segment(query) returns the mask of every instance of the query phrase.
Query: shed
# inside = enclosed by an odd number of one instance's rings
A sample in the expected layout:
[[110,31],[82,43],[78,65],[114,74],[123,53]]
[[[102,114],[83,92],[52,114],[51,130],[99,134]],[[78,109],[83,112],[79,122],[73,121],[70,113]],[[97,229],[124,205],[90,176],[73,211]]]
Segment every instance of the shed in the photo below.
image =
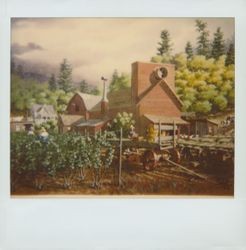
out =
[[16,132],[27,131],[32,127],[34,123],[32,117],[16,116],[12,116],[10,119],[10,128],[11,132]]

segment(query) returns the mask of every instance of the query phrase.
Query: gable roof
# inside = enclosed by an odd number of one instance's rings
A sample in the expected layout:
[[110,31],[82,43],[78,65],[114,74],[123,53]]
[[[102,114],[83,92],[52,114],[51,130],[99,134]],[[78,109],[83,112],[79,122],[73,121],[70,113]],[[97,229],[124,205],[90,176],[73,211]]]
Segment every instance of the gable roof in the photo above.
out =
[[31,111],[33,113],[37,113],[43,111],[44,111],[49,114],[54,115],[56,115],[56,113],[53,106],[52,105],[42,104],[34,104],[33,106],[32,104]]
[[96,126],[105,124],[107,122],[106,120],[98,119],[90,119],[88,120],[82,120],[77,124],[75,125],[78,127],[96,127]]
[[189,124],[188,122],[179,117],[174,117],[164,116],[160,115],[162,116],[154,115],[147,114],[143,116],[148,119],[150,121],[156,124],[156,123],[160,123],[159,122],[163,124],[173,124],[174,121],[177,124]]
[[110,110],[112,108],[119,108],[130,107],[132,104],[131,88],[126,88],[128,89],[123,89],[111,92],[108,93],[109,106]]
[[80,92],[76,92],[76,94],[80,96],[84,102],[85,106],[88,111],[95,110],[96,110],[100,109],[100,105],[102,98],[101,96],[98,96],[84,93]]
[[59,115],[59,119],[60,119],[64,126],[69,126],[79,123],[84,120],[84,116],[78,115],[69,115],[61,114],[63,115]]
[[154,84],[151,84],[150,87],[145,90],[139,97],[137,104],[139,104],[148,94],[152,90],[158,85],[164,84],[162,85],[166,87],[167,87],[167,88],[169,92],[175,99],[180,106],[181,108],[183,105],[183,103],[177,95],[173,89],[164,79],[163,79],[158,82]]

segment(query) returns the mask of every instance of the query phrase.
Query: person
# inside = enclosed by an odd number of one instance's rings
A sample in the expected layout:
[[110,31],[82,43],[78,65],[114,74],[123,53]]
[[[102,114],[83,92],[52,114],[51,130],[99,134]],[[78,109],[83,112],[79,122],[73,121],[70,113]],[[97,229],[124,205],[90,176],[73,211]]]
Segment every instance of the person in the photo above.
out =
[[42,127],[39,132],[39,138],[43,141],[47,141],[48,139],[49,134],[48,133],[44,127]]
[[130,138],[137,138],[138,134],[135,132],[135,128],[132,124],[130,127],[130,130],[129,134]]
[[31,128],[29,129],[27,134],[30,135],[34,135],[34,131],[33,127],[29,127]]

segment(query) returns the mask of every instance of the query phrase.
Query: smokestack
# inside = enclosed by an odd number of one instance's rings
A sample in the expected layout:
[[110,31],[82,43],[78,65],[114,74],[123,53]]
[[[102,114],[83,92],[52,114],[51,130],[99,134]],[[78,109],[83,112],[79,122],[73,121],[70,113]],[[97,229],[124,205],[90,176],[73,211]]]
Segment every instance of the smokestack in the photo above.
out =
[[107,94],[106,83],[107,79],[103,77],[101,77],[101,80],[103,80],[103,94],[101,104],[101,113],[104,117],[107,113],[108,109],[108,103]]
[[103,94],[102,101],[108,102],[107,96],[106,83],[107,79],[103,77],[100,78],[103,80]]

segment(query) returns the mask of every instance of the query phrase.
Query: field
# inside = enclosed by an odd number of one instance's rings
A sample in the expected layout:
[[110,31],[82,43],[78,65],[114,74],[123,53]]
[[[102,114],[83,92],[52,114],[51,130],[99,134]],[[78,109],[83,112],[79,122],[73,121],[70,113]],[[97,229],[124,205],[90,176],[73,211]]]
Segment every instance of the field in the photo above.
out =
[[19,183],[13,191],[12,189],[12,195],[212,195],[233,196],[234,191],[233,182],[233,171],[232,167],[226,170],[214,167],[210,170],[201,168],[192,170],[201,173],[207,177],[207,180],[200,179],[185,172],[181,171],[177,168],[167,164],[163,164],[152,171],[147,171],[143,169],[141,164],[130,164],[124,160],[122,168],[122,183],[120,187],[118,184],[118,176],[117,165],[115,162],[115,168],[107,169],[102,180],[99,189],[92,186],[93,180],[93,176],[89,170],[85,171],[85,177],[83,181],[77,177],[73,177],[71,188],[64,188],[63,183],[63,176],[60,172],[56,179],[49,176],[42,176],[44,183],[42,190],[38,190],[33,186],[31,176],[25,176]]

